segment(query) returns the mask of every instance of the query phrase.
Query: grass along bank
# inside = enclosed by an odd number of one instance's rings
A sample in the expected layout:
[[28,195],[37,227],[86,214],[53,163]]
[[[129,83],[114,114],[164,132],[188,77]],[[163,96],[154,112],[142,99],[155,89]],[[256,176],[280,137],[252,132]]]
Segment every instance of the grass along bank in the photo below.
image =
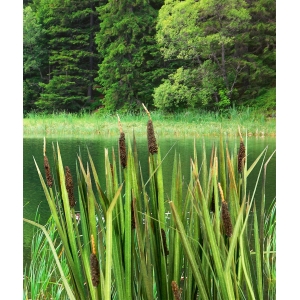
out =
[[[236,129],[239,125],[243,134],[247,132],[247,136],[276,136],[276,119],[267,117],[248,108],[243,110],[238,110],[233,108],[223,113],[215,112],[193,112],[189,111],[180,113],[170,114],[166,114],[156,111],[151,112],[152,119],[155,123],[157,136],[176,136],[187,137],[210,136],[218,136],[221,128],[224,135],[231,136],[237,136]],[[78,114],[64,113],[42,114],[30,113],[23,120],[23,136],[45,136],[68,135],[85,137],[102,136],[118,136],[119,132],[118,126],[116,126],[117,114],[89,113]],[[128,113],[119,113],[123,128],[126,132],[130,132],[134,129],[136,136],[144,135],[145,129],[145,121],[147,117],[146,113],[142,112],[138,115]]]

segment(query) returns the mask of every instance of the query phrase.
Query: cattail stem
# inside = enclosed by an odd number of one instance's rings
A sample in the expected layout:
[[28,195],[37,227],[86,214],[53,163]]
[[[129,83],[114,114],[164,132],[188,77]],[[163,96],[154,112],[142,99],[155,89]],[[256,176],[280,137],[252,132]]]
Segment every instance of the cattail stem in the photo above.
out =
[[118,124],[120,133],[124,132],[123,131],[120,119],[119,115],[117,113],[118,120]]
[[243,141],[243,138],[241,133],[240,126],[238,126],[238,132],[240,139],[240,141]]
[[142,102],[142,105],[146,112],[150,120],[151,120],[151,116],[150,113],[144,104]]
[[44,157],[46,154],[46,140],[44,136],[44,139],[43,152]]

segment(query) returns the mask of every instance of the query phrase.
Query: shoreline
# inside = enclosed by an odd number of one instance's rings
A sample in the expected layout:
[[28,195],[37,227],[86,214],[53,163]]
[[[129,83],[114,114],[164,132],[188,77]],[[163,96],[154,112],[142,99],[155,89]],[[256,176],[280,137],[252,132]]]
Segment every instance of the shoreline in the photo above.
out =
[[[210,137],[219,136],[221,131],[224,136],[234,137],[238,136],[238,126],[240,126],[242,135],[249,137],[272,137],[276,138],[276,121],[272,120],[264,123],[257,122],[247,122],[241,123],[228,121],[218,122],[203,122],[199,124],[193,123],[170,121],[165,121],[153,120],[155,134],[161,137]],[[91,121],[87,119],[72,120],[70,123],[50,120],[45,120],[33,121],[26,118],[23,122],[23,137],[42,136],[67,136],[87,138],[105,137],[110,137],[119,136],[120,133],[117,121],[113,122],[109,121]],[[145,120],[131,121],[121,121],[122,127],[125,134],[131,134],[134,130],[135,136],[146,136],[147,128],[147,117]]]

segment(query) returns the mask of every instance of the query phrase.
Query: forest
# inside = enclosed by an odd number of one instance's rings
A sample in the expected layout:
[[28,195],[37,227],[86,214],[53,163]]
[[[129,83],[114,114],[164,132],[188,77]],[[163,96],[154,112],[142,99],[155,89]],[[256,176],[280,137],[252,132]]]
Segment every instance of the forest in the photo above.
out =
[[276,100],[276,2],[272,0],[147,0],[28,0],[23,2],[23,108],[24,114],[34,111],[47,113],[62,112],[78,113],[84,111],[140,111],[142,102],[150,109],[156,109],[166,112],[175,112],[185,110],[223,110],[233,106],[245,106],[274,111]]

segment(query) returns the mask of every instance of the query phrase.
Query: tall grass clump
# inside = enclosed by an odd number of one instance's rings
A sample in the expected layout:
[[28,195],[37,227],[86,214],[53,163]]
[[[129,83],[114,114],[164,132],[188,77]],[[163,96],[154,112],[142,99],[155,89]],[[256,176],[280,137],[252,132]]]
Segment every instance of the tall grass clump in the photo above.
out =
[[[64,286],[63,277],[64,277],[67,283],[69,276],[69,269],[65,257],[64,252],[60,238],[58,238],[55,224],[51,216],[45,227],[29,220],[25,220],[38,227],[32,239],[31,252],[31,264],[25,268],[23,290],[23,299],[34,299],[38,300],[43,299],[48,299],[65,300],[69,299],[66,287]],[[59,257],[60,271],[49,243],[51,243],[57,254],[57,259]]]
[[[236,129],[238,125],[243,124],[243,132],[247,127],[247,134],[250,136],[257,136],[264,137],[269,136],[274,137],[276,132],[276,118],[267,118],[256,111],[249,108],[238,109],[234,107],[223,112],[215,111],[217,112],[200,110],[176,112],[172,114],[157,110],[151,112],[151,119],[155,124],[156,134],[163,137],[170,136],[192,137],[213,136],[218,136],[221,127],[225,136],[236,136]],[[23,135],[31,137],[34,136],[40,137],[47,136],[63,136],[67,135],[78,136],[82,138],[89,137],[107,136],[114,137],[119,134],[115,121],[117,114],[114,112],[103,112],[101,109],[96,112],[86,112],[79,114],[62,112],[50,114],[34,113],[28,113],[23,120]],[[143,136],[145,132],[144,127],[144,115],[142,112],[138,113],[120,111],[119,115],[122,120],[122,123],[124,132],[130,132],[134,129],[136,136]]]
[[[119,134],[118,151],[105,149],[105,164],[97,169],[91,156],[88,151],[88,161],[83,161],[80,154],[76,158],[76,172],[70,176],[70,171],[64,164],[58,143],[52,145],[55,164],[51,166],[53,182],[51,186],[47,184],[39,166],[35,162],[40,181],[50,208],[53,221],[63,248],[64,257],[68,265],[68,273],[62,277],[68,280],[63,282],[64,286],[74,299],[162,299],[223,299],[275,299],[276,267],[276,220],[275,201],[271,208],[265,211],[265,187],[267,166],[274,153],[268,158],[266,147],[254,161],[247,161],[247,133],[244,137],[239,132],[241,149],[230,149],[220,133],[219,141],[213,145],[211,153],[206,153],[204,139],[202,144],[194,140],[194,149],[189,161],[181,162],[180,153],[175,152],[174,157],[170,194],[166,197],[163,172],[164,162],[155,130],[155,122],[147,108],[143,106],[148,116],[144,126],[148,141],[148,166],[147,175],[141,170],[135,133],[129,136],[124,130],[118,116]],[[259,170],[254,190],[250,191],[247,186],[247,179],[255,167]],[[189,164],[190,174],[188,184],[183,184],[182,164]],[[254,198],[259,181],[262,181],[262,199]],[[75,195],[70,192],[70,186],[78,189],[78,199],[69,200]],[[76,218],[74,202],[80,211],[80,221]],[[202,149],[201,157],[196,156],[198,146]],[[260,201],[260,211],[257,213],[255,204]],[[100,177],[105,177],[105,184],[100,184]]]

